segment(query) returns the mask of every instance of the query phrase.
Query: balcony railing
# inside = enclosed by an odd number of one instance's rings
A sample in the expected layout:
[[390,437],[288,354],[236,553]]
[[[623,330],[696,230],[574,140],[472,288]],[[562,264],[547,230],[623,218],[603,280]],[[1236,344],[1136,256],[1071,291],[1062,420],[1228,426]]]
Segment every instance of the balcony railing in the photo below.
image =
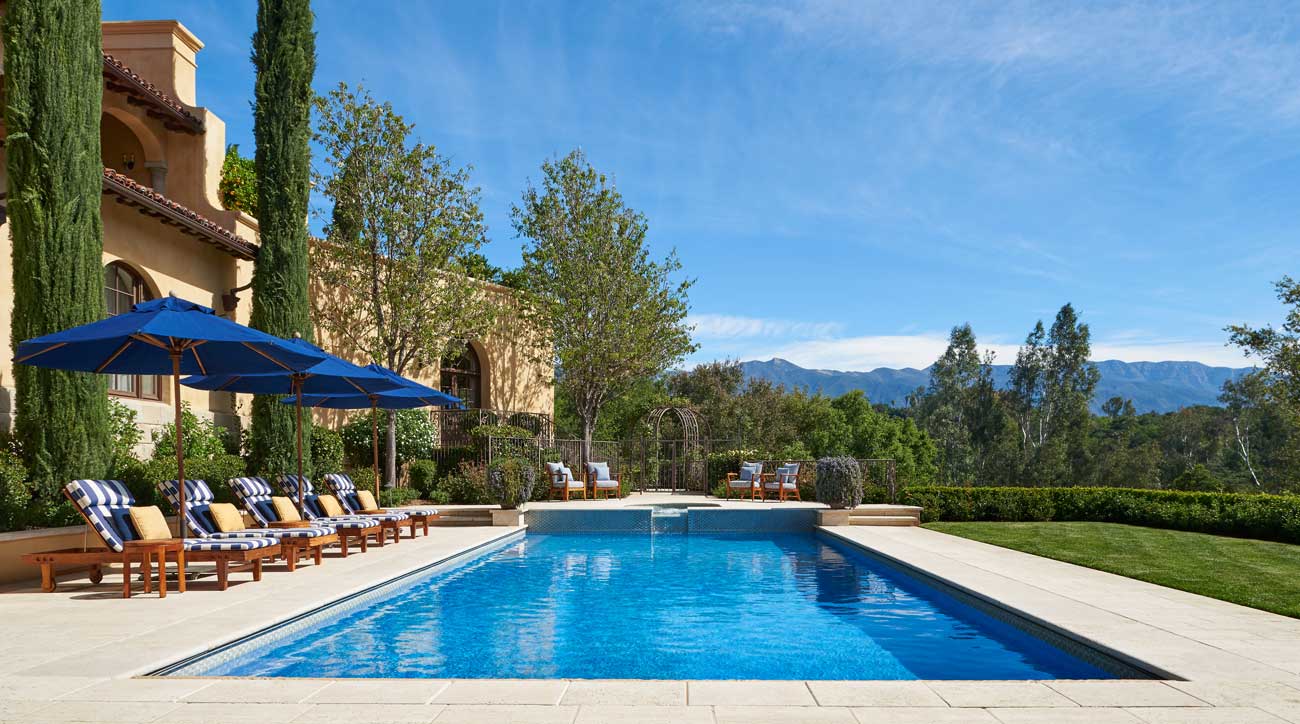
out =
[[512,425],[528,431],[544,443],[553,439],[554,435],[553,421],[551,416],[541,413],[503,410],[477,409],[437,410],[432,413],[434,422],[438,431],[438,446],[445,449],[472,446],[476,443],[470,433],[473,429],[485,425]]

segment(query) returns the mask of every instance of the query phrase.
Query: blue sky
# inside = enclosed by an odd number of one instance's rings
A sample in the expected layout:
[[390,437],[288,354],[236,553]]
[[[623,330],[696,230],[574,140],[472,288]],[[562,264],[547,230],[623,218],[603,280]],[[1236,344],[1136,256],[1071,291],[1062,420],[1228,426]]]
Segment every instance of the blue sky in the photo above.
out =
[[[1035,322],[1071,301],[1094,330],[1094,358],[1243,364],[1242,355],[1224,345],[1226,324],[1275,322],[1282,316],[1270,284],[1300,261],[1300,48],[1294,7],[1266,2],[1102,3],[904,3],[807,0],[775,4],[740,2],[335,2],[317,2],[318,89],[361,81],[417,124],[417,134],[460,164],[473,165],[489,226],[488,258],[505,267],[518,264],[520,244],[509,224],[509,208],[543,159],[580,146],[649,220],[652,244],[660,255],[675,247],[695,285],[691,301],[700,352],[692,359],[784,357],[804,366],[841,369],[928,365],[941,351],[949,327],[966,321],[1004,363]],[[172,2],[103,0],[105,19],[178,18],[207,44],[199,56],[199,101],[226,120],[229,141],[252,146],[250,38],[256,17],[253,0]]]

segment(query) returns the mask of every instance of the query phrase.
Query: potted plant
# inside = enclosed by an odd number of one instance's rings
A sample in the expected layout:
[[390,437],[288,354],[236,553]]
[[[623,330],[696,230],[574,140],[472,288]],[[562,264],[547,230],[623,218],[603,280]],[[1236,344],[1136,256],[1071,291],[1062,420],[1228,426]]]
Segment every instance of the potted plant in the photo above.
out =
[[492,500],[500,505],[501,509],[492,512],[494,525],[519,525],[522,517],[518,507],[530,499],[536,484],[537,470],[529,461],[515,457],[509,457],[493,461],[488,467],[486,485],[488,494]]
[[854,458],[846,456],[821,458],[817,461],[816,488],[816,497],[818,501],[829,506],[830,511],[819,511],[819,525],[849,525],[849,510],[860,504],[863,498],[863,478],[860,465]]

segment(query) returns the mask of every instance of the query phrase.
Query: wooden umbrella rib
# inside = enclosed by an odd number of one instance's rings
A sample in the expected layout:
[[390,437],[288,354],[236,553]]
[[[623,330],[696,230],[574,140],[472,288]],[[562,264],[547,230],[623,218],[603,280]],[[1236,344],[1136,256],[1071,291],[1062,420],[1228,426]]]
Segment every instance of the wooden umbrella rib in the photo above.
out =
[[17,363],[23,363],[38,356],[54,350],[64,346],[68,343],[57,343],[37,352],[13,360]]
[[100,365],[95,370],[96,373],[101,373],[132,345],[137,340],[129,338],[121,345]]
[[287,371],[292,371],[291,367],[285,364],[271,355],[259,349],[248,342],[241,342],[244,346],[272,362]]
[[190,346],[189,350],[192,354],[201,374],[205,376],[208,374],[205,366],[201,358],[198,353],[197,348],[203,342],[199,342]]
[[173,348],[166,344],[151,335],[140,333],[133,333],[130,337],[170,352]]

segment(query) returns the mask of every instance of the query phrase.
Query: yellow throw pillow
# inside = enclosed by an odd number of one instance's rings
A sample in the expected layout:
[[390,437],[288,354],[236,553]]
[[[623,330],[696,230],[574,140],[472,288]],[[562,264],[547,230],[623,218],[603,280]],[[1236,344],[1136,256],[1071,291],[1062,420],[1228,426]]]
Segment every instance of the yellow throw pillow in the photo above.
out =
[[288,497],[280,496],[273,496],[271,501],[275,511],[280,521],[289,522],[300,521],[301,517],[297,509]]
[[346,514],[336,497],[331,495],[319,495],[318,502],[325,515],[329,517],[345,516]]
[[358,502],[359,502],[362,510],[377,510],[379,507],[373,495],[370,491],[360,490],[357,493]]
[[156,506],[142,506],[140,507],[131,507],[129,512],[131,520],[140,539],[145,540],[164,540],[172,538],[171,530],[161,510]]
[[242,516],[233,504],[225,503],[212,503],[209,507],[209,511],[219,532],[232,532],[243,531],[246,527]]

